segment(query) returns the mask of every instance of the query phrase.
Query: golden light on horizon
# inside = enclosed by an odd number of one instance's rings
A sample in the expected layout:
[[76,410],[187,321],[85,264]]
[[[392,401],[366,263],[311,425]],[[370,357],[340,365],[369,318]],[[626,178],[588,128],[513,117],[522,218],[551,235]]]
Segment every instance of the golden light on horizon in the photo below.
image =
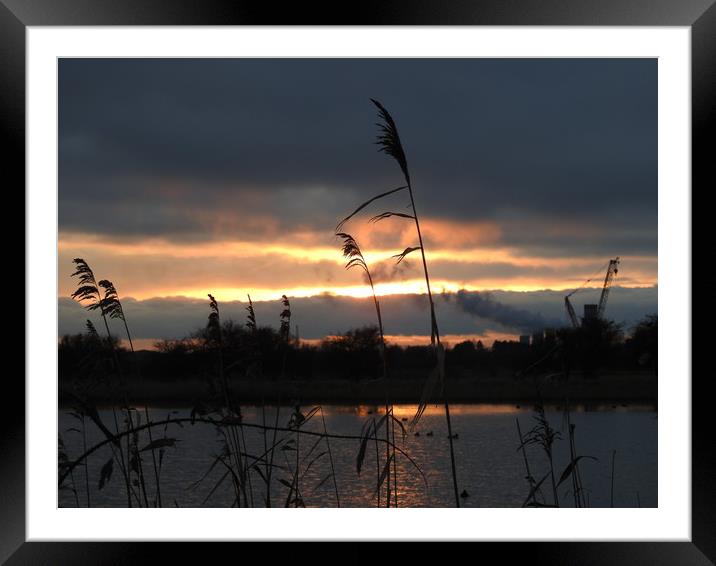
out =
[[[325,296],[345,297],[359,299],[372,297],[370,285],[356,285],[354,286],[334,286],[257,288],[225,287],[216,287],[208,286],[197,288],[183,288],[159,290],[144,292],[125,292],[125,297],[140,300],[159,298],[176,298],[205,299],[209,292],[220,301],[245,301],[248,293],[254,301],[269,301],[278,300],[283,295],[292,298],[305,298]],[[462,290],[482,292],[493,291],[530,292],[546,290],[559,291],[567,291],[573,289],[575,285],[547,285],[543,282],[517,284],[495,281],[480,285],[439,280],[430,282],[433,294],[454,293]],[[389,283],[379,283],[375,285],[376,296],[382,297],[406,294],[426,294],[426,288],[424,278],[406,281]],[[651,288],[655,283],[646,282],[640,285],[630,285],[631,288]],[[68,289],[67,296],[72,291]]]
[[[218,241],[193,243],[173,242],[159,238],[130,241],[113,241],[91,235],[61,232],[58,247],[60,255],[59,294],[66,297],[74,290],[75,282],[70,278],[72,257],[85,257],[100,277],[112,279],[124,296],[142,300],[153,298],[180,297],[204,299],[209,292],[222,301],[244,300],[249,292],[256,301],[274,300],[283,295],[299,298],[327,295],[358,298],[370,297],[371,291],[358,272],[344,270],[345,261],[336,242],[334,247],[323,244],[325,236],[303,231],[298,238],[287,238],[282,241]],[[499,290],[519,292],[546,290],[569,290],[581,285],[605,259],[600,257],[555,258],[524,255],[518,248],[497,246],[468,248],[434,247],[425,252],[431,271],[432,293]],[[376,295],[383,296],[426,293],[417,252],[406,260],[407,268],[388,277],[376,276]],[[628,273],[628,278],[617,282],[629,287],[651,287],[657,284],[656,258],[644,256],[624,256],[622,273]],[[393,269],[396,248],[377,248],[363,252],[366,260],[376,273]],[[589,286],[598,286],[597,276]]]
[[[483,334],[446,334],[441,336],[442,343],[448,348],[465,341],[482,342],[485,347],[490,347],[496,340],[505,341],[514,341],[518,339],[518,334],[505,332],[494,332],[490,331]],[[389,334],[384,337],[388,345],[404,347],[413,346],[425,346],[430,344],[430,334],[422,334],[400,335]],[[140,338],[135,338],[132,343],[137,350],[155,350],[155,344],[161,339],[155,338],[146,339]],[[300,343],[308,345],[316,346],[327,339],[338,338],[334,335],[327,335],[320,338],[300,338]],[[124,347],[129,347],[129,343],[125,340],[121,339],[120,341]]]

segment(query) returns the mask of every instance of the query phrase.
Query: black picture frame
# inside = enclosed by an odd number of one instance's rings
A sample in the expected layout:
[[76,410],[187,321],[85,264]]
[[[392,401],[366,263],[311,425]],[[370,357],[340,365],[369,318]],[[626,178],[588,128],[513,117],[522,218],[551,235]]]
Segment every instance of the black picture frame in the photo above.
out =
[[[692,186],[712,187],[716,172],[710,142],[714,138],[713,118],[716,99],[716,5],[713,0],[486,0],[418,0],[409,3],[398,0],[369,1],[347,6],[337,2],[332,5],[296,3],[277,10],[274,5],[224,0],[0,0],[0,117],[3,131],[5,195],[20,198],[24,209],[25,158],[25,34],[27,26],[108,25],[366,25],[536,25],[595,26],[687,26],[691,28],[692,70]],[[704,565],[716,563],[716,470],[708,404],[709,373],[691,377],[692,395],[692,542],[560,542],[482,543],[498,553],[503,564],[521,560],[542,564],[595,564]],[[122,543],[25,542],[25,403],[25,385],[19,371],[6,371],[3,389],[12,402],[4,404],[5,421],[0,441],[0,560],[12,564],[123,564],[188,559],[192,551],[187,545]]]

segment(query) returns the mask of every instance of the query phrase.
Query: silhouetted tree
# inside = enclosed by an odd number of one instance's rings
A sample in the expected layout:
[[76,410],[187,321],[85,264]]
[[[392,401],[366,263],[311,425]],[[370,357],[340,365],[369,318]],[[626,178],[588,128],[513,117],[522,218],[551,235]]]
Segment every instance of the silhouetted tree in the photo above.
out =
[[321,349],[324,354],[324,360],[345,376],[353,379],[365,377],[377,378],[382,375],[382,365],[380,357],[380,347],[381,341],[379,331],[376,326],[366,326],[361,328],[350,330],[343,335],[331,337],[322,341]]
[[[380,335],[376,325],[352,329],[340,335],[329,337],[316,344],[286,340],[286,329],[259,326],[254,330],[228,319],[219,321],[220,329],[212,322],[183,339],[157,341],[154,351],[137,351],[146,377],[171,381],[205,377],[217,374],[216,343],[220,334],[225,371],[232,380],[247,378],[252,362],[261,359],[261,372],[255,379],[374,379],[382,376],[382,362],[380,358]],[[480,341],[462,341],[446,351],[446,363],[454,374],[465,377],[522,375],[522,370],[537,364],[531,373],[570,372],[575,371],[593,375],[599,370],[645,368],[656,369],[657,349],[657,321],[655,315],[640,322],[627,340],[623,340],[621,326],[611,321],[594,320],[577,329],[565,328],[559,330],[553,340],[527,347],[515,341],[497,339],[489,349]],[[105,361],[107,373],[111,371],[111,348],[106,339],[96,334],[64,335],[59,342],[61,379],[77,378],[88,373],[79,362],[92,351],[96,359]],[[386,349],[387,363],[394,379],[413,379],[424,376],[435,364],[432,346],[400,346],[388,343]],[[128,356],[113,336],[114,350],[122,357]]]
[[631,336],[626,343],[626,347],[629,354],[639,367],[647,368],[652,370],[657,371],[658,367],[658,318],[656,314],[646,316],[633,328]]
[[590,319],[585,319],[579,328],[562,328],[558,333],[561,344],[564,370],[567,374],[574,369],[581,369],[585,375],[592,376],[599,369],[612,365],[623,341],[623,335],[622,326],[613,321],[594,317]]

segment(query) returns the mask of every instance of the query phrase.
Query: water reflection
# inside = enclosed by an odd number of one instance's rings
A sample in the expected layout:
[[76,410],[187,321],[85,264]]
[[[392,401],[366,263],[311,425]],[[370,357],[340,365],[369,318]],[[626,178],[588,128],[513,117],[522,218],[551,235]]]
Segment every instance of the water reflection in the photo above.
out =
[[[581,466],[584,485],[588,488],[591,506],[610,506],[610,461],[612,450],[617,450],[618,474],[615,479],[615,506],[657,506],[657,423],[655,406],[615,406],[607,404],[572,406],[571,422],[575,425],[577,453],[596,457]],[[455,444],[459,487],[469,495],[460,502],[465,507],[520,507],[529,491],[516,426],[518,418],[524,431],[534,425],[532,407],[524,405],[482,404],[451,406],[454,431],[460,435]],[[215,469],[193,488],[211,466],[221,447],[216,428],[206,424],[169,426],[166,433],[181,440],[175,447],[167,450],[161,474],[162,495],[165,505],[224,507],[233,504],[233,490],[228,482],[215,487],[221,474]],[[450,507],[454,504],[443,405],[430,405],[416,428],[404,435],[396,428],[397,444],[413,458],[420,471],[404,457],[397,458],[399,506],[432,507]],[[376,506],[375,488],[384,452],[369,445],[361,473],[355,470],[360,441],[333,439],[330,444],[334,462],[341,506]],[[328,432],[339,435],[358,435],[365,420],[385,413],[381,405],[340,406],[323,406]],[[337,505],[333,481],[324,481],[330,466],[325,458],[305,470],[301,478],[302,493],[306,506],[331,507]],[[99,451],[89,459],[89,471],[92,503],[96,506],[126,506],[119,474],[101,491],[96,488],[101,468],[111,455],[108,449]],[[550,425],[564,437],[555,443],[555,468],[560,475],[570,460],[563,407],[552,406],[546,412]],[[59,428],[71,458],[81,453],[82,436],[67,429],[76,428],[76,423],[61,410]],[[282,506],[285,489],[280,480],[291,480],[291,463],[281,453],[272,489],[275,505]],[[531,446],[526,449],[533,476],[540,477],[547,469],[546,459],[538,447]],[[152,420],[190,416],[190,409],[168,408],[148,408]],[[260,452],[264,441],[261,430],[245,428],[247,452]],[[410,420],[416,412],[416,405],[395,405],[396,418]],[[247,406],[244,410],[245,423],[260,423],[263,417],[261,409]],[[254,501],[261,501],[264,494],[260,476],[253,476]],[[58,498],[60,506],[76,506],[72,492],[61,491]],[[570,503],[569,482],[560,487],[560,500],[564,505]],[[307,465],[312,442],[301,442],[301,460]],[[88,444],[104,439],[98,429],[88,428]],[[291,408],[279,408],[279,425],[287,425]],[[319,417],[306,425],[306,430],[322,432],[322,423]],[[84,468],[77,468],[74,474],[75,485],[84,486]],[[271,424],[276,416],[277,407],[266,407],[266,418]],[[111,419],[111,411],[103,410],[101,415],[108,423]]]
[[[450,404],[450,415],[514,415],[533,412],[535,408],[533,404],[512,404],[497,403],[493,404]],[[581,403],[569,405],[569,412],[656,412],[656,405],[651,404],[603,403]],[[323,407],[326,414],[350,414],[362,417],[385,413],[385,405],[327,405]],[[415,404],[395,404],[393,409],[396,417],[412,419],[419,406]],[[444,415],[444,406],[440,404],[428,405],[425,411],[425,415]],[[564,411],[568,407],[557,404],[547,404],[544,408],[548,411]]]

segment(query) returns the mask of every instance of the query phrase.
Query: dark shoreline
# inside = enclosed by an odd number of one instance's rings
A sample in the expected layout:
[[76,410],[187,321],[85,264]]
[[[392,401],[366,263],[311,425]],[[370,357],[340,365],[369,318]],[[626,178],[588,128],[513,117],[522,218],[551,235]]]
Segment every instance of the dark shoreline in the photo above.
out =
[[[254,382],[236,379],[231,385],[234,397],[246,405],[302,403],[307,404],[360,405],[380,405],[385,403],[385,383],[381,380],[361,381],[331,380]],[[568,381],[552,380],[540,380],[541,399],[546,403],[556,405],[568,402],[595,405],[657,405],[658,378],[655,374],[622,373],[592,377],[572,376]],[[534,404],[537,399],[533,378],[503,378],[459,378],[450,380],[447,385],[450,403]],[[190,379],[180,383],[146,379],[142,383],[132,382],[127,384],[127,398],[130,403],[170,407],[191,406],[208,398],[208,389],[204,380]],[[390,399],[395,403],[413,404],[419,402],[424,382],[412,379],[397,379],[388,383]],[[117,402],[117,393],[97,386],[88,400],[97,405],[109,405]],[[58,400],[61,407],[73,406],[72,397],[64,393],[61,386]]]

